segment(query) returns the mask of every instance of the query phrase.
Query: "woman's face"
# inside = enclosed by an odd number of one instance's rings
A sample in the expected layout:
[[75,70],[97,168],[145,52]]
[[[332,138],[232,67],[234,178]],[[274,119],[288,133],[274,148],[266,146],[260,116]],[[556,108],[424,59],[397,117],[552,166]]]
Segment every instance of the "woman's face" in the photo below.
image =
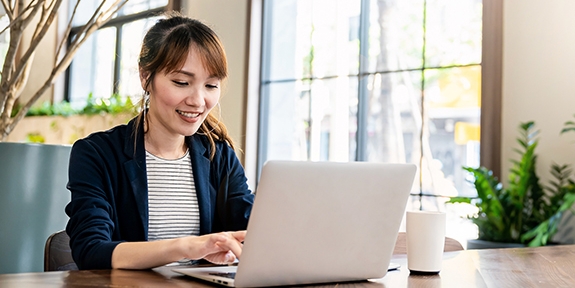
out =
[[[150,88],[150,102],[148,112],[149,122],[148,132],[159,133],[162,137],[189,136],[197,132],[211,110],[218,103],[221,92],[221,80],[208,73],[199,57],[196,48],[191,48],[183,67],[177,71],[168,72],[162,71],[155,76]],[[145,90],[146,75],[141,75],[142,86]]]

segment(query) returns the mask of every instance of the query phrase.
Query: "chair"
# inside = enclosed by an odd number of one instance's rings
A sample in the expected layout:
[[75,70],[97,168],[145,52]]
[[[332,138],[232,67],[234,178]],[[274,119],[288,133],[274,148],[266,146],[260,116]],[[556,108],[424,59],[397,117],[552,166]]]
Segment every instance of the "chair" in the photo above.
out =
[[71,254],[71,250],[69,244],[70,239],[66,232],[63,230],[52,234],[48,237],[45,245],[44,256],[44,271],[55,271],[78,270],[78,268],[73,259]]
[[[398,235],[394,249],[393,254],[407,254],[407,245],[406,232],[399,232]],[[444,252],[464,250],[464,249],[460,242],[454,239],[449,237],[445,237],[445,241]]]

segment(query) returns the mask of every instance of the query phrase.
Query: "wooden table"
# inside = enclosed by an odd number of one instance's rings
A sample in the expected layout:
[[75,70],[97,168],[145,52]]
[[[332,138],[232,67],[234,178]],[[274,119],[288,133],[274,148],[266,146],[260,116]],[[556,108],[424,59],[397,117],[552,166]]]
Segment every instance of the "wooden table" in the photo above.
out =
[[[390,271],[384,278],[371,281],[305,286],[313,287],[446,287],[575,287],[575,245],[560,245],[534,248],[517,248],[503,249],[469,250],[444,253],[443,269],[439,275],[429,276],[410,275],[406,267],[407,261],[405,255],[394,255],[392,262],[400,263],[403,267],[396,271]],[[212,284],[196,281],[188,277],[172,272],[168,266],[151,270],[140,271],[118,270],[96,270],[80,271],[33,273],[7,274],[0,275],[0,288],[16,287],[20,288],[33,287],[120,287],[124,286],[143,287],[214,287]]]

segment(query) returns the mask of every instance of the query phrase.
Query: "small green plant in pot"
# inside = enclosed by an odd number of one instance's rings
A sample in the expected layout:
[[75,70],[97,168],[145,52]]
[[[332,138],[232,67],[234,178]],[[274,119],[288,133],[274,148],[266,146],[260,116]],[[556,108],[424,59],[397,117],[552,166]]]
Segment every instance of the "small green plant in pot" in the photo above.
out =
[[517,140],[520,148],[515,150],[519,156],[519,160],[510,160],[513,164],[509,176],[507,188],[495,177],[490,169],[483,167],[462,167],[473,176],[473,183],[477,191],[477,198],[461,197],[453,197],[447,203],[467,203],[474,204],[478,209],[478,213],[469,217],[478,227],[479,234],[478,240],[507,243],[518,243],[530,246],[540,246],[548,244],[556,232],[562,215],[575,203],[575,184],[570,178],[572,171],[568,165],[552,165],[551,171],[553,178],[548,186],[541,185],[536,170],[537,157],[535,150],[538,144],[538,132],[535,128],[534,122],[527,122],[520,125],[520,134]]

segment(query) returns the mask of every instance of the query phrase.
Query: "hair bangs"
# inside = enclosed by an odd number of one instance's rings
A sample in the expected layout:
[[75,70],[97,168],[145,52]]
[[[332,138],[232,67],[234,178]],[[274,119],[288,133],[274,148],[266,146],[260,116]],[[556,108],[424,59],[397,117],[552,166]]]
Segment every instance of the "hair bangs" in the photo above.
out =
[[162,71],[166,73],[176,71],[182,68],[186,61],[190,51],[190,38],[189,31],[182,26],[179,26],[172,30],[172,32],[167,35],[165,41],[165,45],[162,45],[156,58],[159,63],[156,71]]
[[219,40],[212,34],[207,31],[202,31],[198,29],[195,34],[192,41],[196,51],[200,54],[199,56],[203,64],[210,75],[219,79],[224,79],[228,76],[226,55],[222,45]]

